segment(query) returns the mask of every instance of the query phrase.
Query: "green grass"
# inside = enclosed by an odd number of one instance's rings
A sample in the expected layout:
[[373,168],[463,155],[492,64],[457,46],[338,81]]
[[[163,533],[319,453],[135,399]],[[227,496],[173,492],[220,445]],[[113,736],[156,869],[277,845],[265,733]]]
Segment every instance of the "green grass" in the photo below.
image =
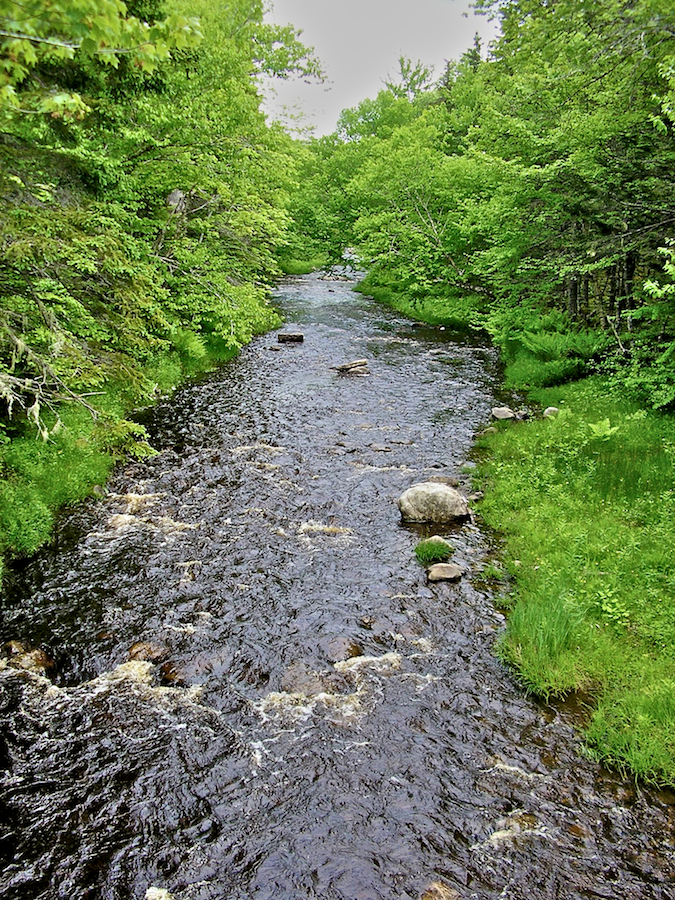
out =
[[[0,433],[6,442],[0,444],[0,578],[6,558],[29,556],[50,540],[58,511],[90,496],[104,484],[116,462],[127,456],[143,456],[153,452],[146,442],[144,428],[125,417],[134,406],[170,391],[187,378],[208,370],[235,355],[235,349],[217,344],[206,346],[187,331],[181,335],[182,347],[159,355],[139,371],[136,386],[130,389],[129,383],[109,381],[100,395],[91,399],[99,413],[96,421],[81,405],[63,404],[59,412],[63,425],[44,442],[31,425],[14,417],[10,428]],[[47,414],[44,422],[50,430],[55,423],[55,416]]]
[[527,689],[546,698],[576,691],[589,692],[598,703],[586,734],[597,757],[649,781],[675,784],[675,568],[671,561],[675,537],[675,417],[641,409],[612,392],[601,379],[590,379],[533,393],[533,398],[543,406],[554,405],[562,409],[560,417],[500,427],[498,434],[480,439],[489,452],[480,462],[478,478],[486,494],[481,510],[486,522],[506,535],[505,564],[514,580],[513,609],[499,652],[518,670]]
[[279,265],[285,275],[300,275],[309,274],[314,271],[323,267],[327,262],[327,256],[318,256],[310,259],[305,259],[283,258],[279,259]]
[[466,293],[452,293],[429,295],[421,299],[411,298],[395,284],[386,282],[382,273],[375,275],[370,273],[358,284],[355,290],[368,295],[414,320],[432,325],[441,325],[454,329],[465,330],[471,327],[481,302]]
[[418,561],[424,565],[440,562],[444,562],[451,558],[454,548],[444,539],[437,536],[420,541],[416,546],[414,551]]

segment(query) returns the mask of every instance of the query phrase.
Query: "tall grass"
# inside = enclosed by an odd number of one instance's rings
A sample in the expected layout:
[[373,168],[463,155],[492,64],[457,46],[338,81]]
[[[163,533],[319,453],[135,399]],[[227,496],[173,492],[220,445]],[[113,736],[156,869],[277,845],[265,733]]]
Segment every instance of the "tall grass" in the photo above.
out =
[[642,409],[609,391],[606,382],[593,377],[567,386],[537,391],[532,397],[543,406],[554,405],[562,409],[558,418],[500,427],[499,433],[481,439],[489,451],[479,467],[480,486],[487,492],[481,508],[486,521],[507,536],[507,565],[515,579],[511,616],[500,653],[517,667],[527,688],[544,697],[579,690],[592,693],[598,703],[586,736],[598,757],[652,781],[675,784],[675,569],[671,561],[675,535],[675,417]]

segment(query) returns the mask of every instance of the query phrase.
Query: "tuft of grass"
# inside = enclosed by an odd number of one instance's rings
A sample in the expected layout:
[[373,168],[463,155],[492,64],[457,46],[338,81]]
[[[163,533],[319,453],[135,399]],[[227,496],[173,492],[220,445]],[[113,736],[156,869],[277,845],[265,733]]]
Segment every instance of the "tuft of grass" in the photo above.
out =
[[638,773],[644,780],[659,783],[663,781],[663,773],[672,772],[672,761],[675,754],[675,682],[656,661],[638,673],[634,673],[634,682],[630,689],[605,698],[605,702],[597,709],[588,727],[587,736],[594,750],[594,755],[605,763],[613,765],[625,774]]
[[544,697],[589,690],[597,699],[597,707],[586,736],[598,758],[652,782],[675,784],[675,691],[675,575],[670,557],[675,540],[675,416],[643,409],[620,395],[600,378],[589,378],[560,388],[538,390],[530,396],[542,405],[561,408],[558,418],[534,420],[481,438],[480,445],[487,450],[477,467],[477,485],[486,493],[480,511],[488,524],[505,534],[505,566],[515,580],[512,611],[499,653],[517,668],[527,689]]
[[451,558],[454,551],[453,546],[443,538],[438,536],[433,536],[419,542],[415,548],[415,554],[420,563],[427,565],[439,562],[444,562]]

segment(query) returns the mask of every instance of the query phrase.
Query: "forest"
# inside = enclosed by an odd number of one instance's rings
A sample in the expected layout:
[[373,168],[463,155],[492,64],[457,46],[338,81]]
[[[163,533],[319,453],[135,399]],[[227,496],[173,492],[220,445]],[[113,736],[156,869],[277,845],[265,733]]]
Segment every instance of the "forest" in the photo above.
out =
[[639,394],[651,408],[670,408],[675,401],[672,310],[675,214],[673,120],[675,113],[675,17],[667,0],[585,2],[581,0],[503,2],[479,0],[476,8],[501,19],[501,37],[485,56],[478,42],[435,83],[423,65],[402,58],[399,82],[387,84],[377,97],[343,112],[336,133],[309,146],[302,192],[294,194],[293,214],[300,255],[309,240],[333,262],[347,245],[357,246],[368,272],[363,289],[425,317],[487,331],[503,352],[509,383],[515,387],[551,385],[598,370]]
[[348,249],[366,274],[358,289],[416,319],[486,336],[501,350],[506,388],[532,405],[561,407],[556,420],[499,429],[479,442],[483,517],[505,536],[506,549],[491,574],[511,613],[502,655],[518,667],[526,688],[548,698],[582,691],[596,710],[588,732],[601,757],[656,781],[675,779],[675,667],[674,586],[666,552],[672,543],[675,368],[675,14],[671,0],[476,0],[477,11],[500,19],[500,37],[492,46],[476,45],[435,78],[422,62],[401,57],[399,73],[373,98],[343,112],[333,135],[300,140],[267,120],[261,109],[261,75],[321,77],[321,65],[293,27],[268,25],[260,0],[105,0],[0,2],[2,26],[0,217],[0,442],[0,551],[9,557],[30,554],[49,539],[57,509],[99,490],[116,459],[153,452],[129,413],[232,354],[255,335],[278,324],[268,293],[279,275],[342,263]]
[[81,3],[1,0],[3,31],[0,111],[2,115],[0,187],[0,390],[4,407],[0,427],[4,476],[0,489],[0,548],[11,554],[29,554],[49,537],[55,510],[100,486],[120,453],[150,453],[141,428],[126,417],[131,409],[150,403],[186,376],[229,356],[254,335],[277,323],[268,301],[268,284],[280,272],[275,256],[289,223],[288,199],[295,186],[296,153],[289,135],[265,122],[256,81],[260,74],[319,73],[318,65],[291,29],[264,24],[262,2],[175,2],[96,0]]

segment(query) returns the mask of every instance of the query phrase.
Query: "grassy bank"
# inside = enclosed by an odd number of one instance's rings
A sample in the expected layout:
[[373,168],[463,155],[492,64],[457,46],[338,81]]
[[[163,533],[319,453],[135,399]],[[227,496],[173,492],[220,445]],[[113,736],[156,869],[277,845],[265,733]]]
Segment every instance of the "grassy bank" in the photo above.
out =
[[420,299],[414,298],[402,291],[393,280],[389,281],[387,272],[379,272],[375,274],[369,273],[354,290],[372,297],[414,320],[434,325],[443,325],[450,328],[465,329],[469,327],[475,318],[479,305],[475,298],[450,289],[445,293],[440,285],[437,293]]
[[321,268],[327,264],[327,257],[324,255],[306,259],[283,257],[279,258],[279,266],[284,274],[292,276],[309,274],[316,270]]
[[[50,434],[44,440],[32,424],[24,419],[14,420],[12,429],[5,428],[0,436],[0,577],[5,559],[29,556],[50,540],[58,511],[100,491],[116,462],[123,458],[144,456],[154,452],[147,442],[144,428],[127,418],[134,406],[145,405],[167,394],[187,379],[211,370],[236,355],[236,349],[199,343],[199,353],[186,345],[183,352],[172,351],[159,354],[144,367],[134,368],[133,379],[123,382],[109,379],[91,400],[95,416],[78,403],[62,404],[58,411],[59,420],[52,412],[43,415],[43,424]],[[271,328],[278,321],[270,309],[266,325]]]
[[500,652],[517,669],[527,689],[545,698],[581,691],[592,709],[586,737],[597,758],[651,781],[675,784],[675,569],[671,561],[675,535],[675,417],[645,410],[613,393],[603,379],[589,379],[532,393],[532,400],[544,407],[555,404],[561,411],[558,417],[500,426],[499,433],[480,439],[486,452],[478,474],[486,493],[481,510],[486,522],[506,536],[505,565],[511,583],[501,600],[511,610]]

